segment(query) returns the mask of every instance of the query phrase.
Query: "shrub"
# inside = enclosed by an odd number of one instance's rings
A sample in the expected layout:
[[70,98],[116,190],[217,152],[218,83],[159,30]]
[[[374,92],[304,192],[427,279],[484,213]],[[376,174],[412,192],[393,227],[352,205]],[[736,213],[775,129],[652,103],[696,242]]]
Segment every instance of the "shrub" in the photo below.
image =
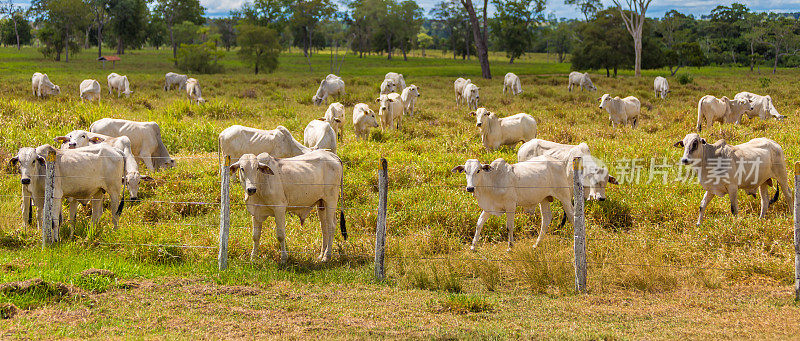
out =
[[684,85],[693,83],[694,79],[692,75],[691,74],[683,73],[679,75],[678,74],[677,79],[679,84]]
[[764,77],[766,78],[760,78],[759,81],[762,88],[766,88],[770,86],[771,82],[771,80],[772,79]]
[[179,51],[178,49],[177,63],[179,68],[185,72],[192,72],[205,74],[222,72],[222,67],[218,62],[224,55],[224,51],[217,51],[215,42],[207,42],[200,44],[181,44]]

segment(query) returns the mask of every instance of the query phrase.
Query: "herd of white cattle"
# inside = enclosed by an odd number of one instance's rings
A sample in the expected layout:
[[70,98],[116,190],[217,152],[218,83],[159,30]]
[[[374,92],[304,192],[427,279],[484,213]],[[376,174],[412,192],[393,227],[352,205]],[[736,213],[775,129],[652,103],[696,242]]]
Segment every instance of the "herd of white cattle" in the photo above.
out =
[[[302,224],[314,208],[318,210],[324,242],[319,258],[324,261],[330,259],[335,230],[335,214],[343,183],[343,165],[336,152],[345,124],[345,105],[334,101],[322,117],[309,122],[304,131],[301,145],[283,125],[267,131],[235,124],[219,133],[220,154],[231,158],[230,172],[238,175],[245,192],[245,202],[253,224],[253,246],[251,257],[256,257],[263,221],[274,216],[282,261],[286,261],[285,236],[286,213],[297,214]],[[517,206],[530,213],[538,205],[542,215],[541,228],[535,247],[546,233],[552,219],[550,201],[560,200],[566,213],[560,224],[573,219],[573,158],[582,158],[582,182],[589,200],[606,200],[605,185],[618,183],[601,161],[593,157],[588,144],[568,145],[537,139],[537,121],[530,115],[522,113],[502,118],[478,104],[480,88],[468,79],[458,78],[454,83],[456,105],[466,104],[475,118],[484,148],[489,151],[523,142],[517,153],[518,163],[512,165],[501,158],[485,165],[473,158],[451,170],[466,174],[466,190],[473,194],[481,210],[471,248],[479,242],[481,229],[490,216],[506,214],[506,225],[509,235],[509,248],[513,247],[514,217]],[[138,163],[143,163],[150,172],[175,166],[162,140],[158,123],[105,118],[91,124],[88,130],[76,130],[53,140],[61,143],[60,150],[48,144],[33,148],[21,148],[11,162],[19,166],[23,193],[22,214],[32,225],[32,206],[38,207],[37,222],[42,225],[45,189],[45,163],[48,155],[55,155],[54,208],[54,229],[58,231],[62,221],[60,199],[68,199],[73,232],[78,202],[91,203],[92,223],[98,223],[102,215],[104,192],[109,194],[114,228],[124,206],[124,187],[136,201],[140,181],[153,180],[139,172]],[[778,199],[781,186],[787,200],[791,201],[783,149],[774,141],[759,137],[741,145],[729,146],[722,140],[710,145],[695,132],[674,144],[685,151],[680,162],[695,167],[704,193],[697,224],[701,223],[705,208],[714,196],[730,196],[732,214],[738,213],[737,194],[739,189],[761,197],[761,218],[765,216],[767,207]],[[365,102],[354,105],[352,120],[356,139],[367,139],[372,128],[400,129],[403,116],[413,116],[420,91],[414,84],[407,86],[402,74],[389,72],[380,85],[378,115]],[[739,124],[742,116],[783,119],[774,107],[771,97],[742,92],[731,98],[706,95],[698,103],[697,131],[701,132],[703,120],[709,128],[715,122]],[[600,108],[608,111],[613,127],[629,124],[634,128],[638,125],[641,103],[636,97],[615,97],[605,94],[598,99]],[[203,103],[199,82],[185,75],[170,72],[165,75],[164,92],[176,87],[185,91],[191,102]],[[311,101],[316,105],[346,94],[343,78],[331,74],[322,80]],[[46,74],[35,73],[31,79],[34,96],[41,97],[60,94],[60,87],[52,83]],[[128,96],[132,93],[128,77],[113,73],[108,76],[108,92]],[[568,91],[577,85],[583,90],[598,91],[587,73],[572,72],[569,76]],[[101,91],[99,81],[88,79],[80,84],[81,100],[99,100]],[[503,79],[503,94],[519,95],[523,92],[519,76],[509,72]],[[665,99],[670,91],[667,79],[658,76],[654,82],[655,98]],[[711,165],[712,158],[724,158],[730,164],[719,181],[720,170]],[[775,178],[776,192],[771,201],[768,191]],[[344,217],[342,213],[339,226],[346,238]]]

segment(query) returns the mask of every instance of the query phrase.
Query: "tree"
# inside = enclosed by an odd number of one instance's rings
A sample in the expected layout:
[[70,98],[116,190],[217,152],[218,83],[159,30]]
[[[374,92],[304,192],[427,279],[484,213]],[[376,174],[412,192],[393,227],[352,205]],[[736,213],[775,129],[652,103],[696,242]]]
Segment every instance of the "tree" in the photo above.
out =
[[165,23],[161,17],[155,16],[151,16],[150,20],[147,25],[145,29],[146,40],[149,44],[157,49],[166,43],[166,38],[168,31]]
[[295,36],[295,44],[303,47],[304,56],[308,59],[310,56],[310,51],[312,44],[312,37],[315,30],[320,21],[324,20],[331,16],[335,11],[335,5],[329,0],[295,0],[290,4],[291,15],[290,24]]
[[572,68],[577,70],[590,69],[606,69],[607,76],[611,76],[611,69],[616,77],[617,69],[631,64],[631,58],[627,52],[632,50],[630,40],[626,38],[626,30],[621,21],[617,9],[608,9],[597,13],[594,20],[579,25],[578,32],[580,43],[573,51],[572,62]]
[[407,51],[411,48],[418,33],[419,33],[423,18],[422,8],[413,0],[404,0],[397,5],[397,12],[398,20],[403,24],[399,26],[397,34],[400,42],[400,47],[405,61],[407,61]]
[[[19,51],[21,47],[20,30],[19,32],[20,23],[20,19],[24,20],[26,25],[28,29],[27,32],[30,36],[30,26],[25,19],[25,12],[17,5],[12,0],[8,0],[4,3],[0,4],[0,14],[5,15],[13,27],[13,31],[16,41],[17,48]],[[6,41],[5,37],[3,41]]]
[[[65,61],[69,63],[69,54],[70,50],[76,51],[80,45],[71,43],[75,33],[87,28],[86,27],[89,16],[89,8],[80,0],[33,0],[31,4],[30,12],[37,16],[36,21],[43,24],[49,25],[57,32],[52,32],[48,36],[49,39],[54,39],[47,43],[52,47],[59,46],[65,50]],[[56,53],[57,59],[60,59],[60,49],[56,49]]]
[[588,22],[590,17],[593,17],[597,12],[603,8],[602,4],[600,0],[565,0],[565,5],[573,5],[579,8],[579,9],[584,16],[586,21]]
[[234,17],[241,17],[243,21],[247,23],[271,28],[277,32],[283,32],[291,17],[291,12],[290,5],[292,0],[253,0],[255,1],[245,3],[240,11],[231,13]]
[[779,59],[784,56],[797,54],[800,50],[800,22],[796,19],[790,19],[771,12],[767,18],[767,23],[763,41],[766,44],[770,46],[773,51],[773,75],[777,70]]
[[433,45],[433,38],[429,35],[423,32],[420,32],[417,36],[416,41],[417,39],[417,45],[421,48],[423,57],[426,57],[426,53],[425,50]]
[[176,65],[177,65],[177,50],[178,44],[174,38],[173,25],[187,21],[193,22],[198,25],[203,24],[205,20],[203,17],[205,10],[200,4],[198,0],[157,0],[155,11],[161,15],[166,25],[170,35],[170,43],[172,47]]
[[669,68],[673,77],[682,66],[698,66],[707,61],[699,45],[696,41],[698,36],[695,34],[696,24],[693,18],[674,10],[667,12],[657,25],[655,32],[661,36],[661,41],[664,51],[664,62]]
[[492,32],[497,42],[497,48],[504,50],[510,60],[509,63],[513,63],[515,59],[521,56],[530,48],[534,36],[533,29],[536,24],[544,19],[542,12],[544,11],[546,2],[545,0],[493,0],[496,10],[495,18],[491,23]]
[[229,51],[232,46],[236,44],[237,37],[236,34],[236,26],[240,19],[240,18],[234,16],[230,16],[230,17],[213,19],[211,20],[212,32],[219,34],[219,39],[222,45]]
[[564,63],[567,54],[571,51],[573,43],[575,39],[575,34],[569,22],[560,22],[552,24],[557,26],[547,34],[545,38],[547,41],[547,52],[556,54],[558,63]]
[[481,29],[472,0],[460,0],[462,4],[467,11],[472,28],[479,61],[481,66],[482,73],[482,77],[486,79],[492,79],[488,56],[488,50],[486,26],[487,22],[487,14],[488,0],[484,0],[483,13],[483,31]]
[[102,57],[103,31],[103,26],[107,23],[109,19],[108,12],[109,0],[85,0],[84,2],[86,3],[94,17],[94,24],[96,25],[98,52],[98,58]]
[[652,0],[625,0],[627,6],[624,10],[619,0],[612,0],[614,4],[618,9],[627,29],[634,41],[634,48],[635,60],[634,62],[635,76],[641,76],[642,52],[642,33],[646,17],[645,18],[646,12]]
[[25,17],[23,12],[16,12],[9,19],[1,21],[2,25],[0,28],[0,36],[4,45],[17,45],[19,50],[20,45],[25,45],[30,44],[31,38],[31,28],[30,24]]
[[242,24],[236,27],[239,33],[237,38],[237,42],[240,47],[238,54],[243,61],[249,65],[253,65],[255,74],[257,74],[265,69],[268,73],[274,71],[278,65],[278,57],[281,50],[277,33],[272,29],[266,27],[249,24]]
[[149,11],[145,0],[110,0],[108,3],[108,12],[111,18],[109,23],[112,31],[117,40],[117,54],[124,54],[124,50],[126,46],[141,46],[146,37],[145,32],[142,28],[146,26]]
[[173,35],[175,43],[180,44],[191,44],[195,43],[199,41],[199,31],[201,26],[194,23],[190,21],[186,21],[174,25],[173,30]]

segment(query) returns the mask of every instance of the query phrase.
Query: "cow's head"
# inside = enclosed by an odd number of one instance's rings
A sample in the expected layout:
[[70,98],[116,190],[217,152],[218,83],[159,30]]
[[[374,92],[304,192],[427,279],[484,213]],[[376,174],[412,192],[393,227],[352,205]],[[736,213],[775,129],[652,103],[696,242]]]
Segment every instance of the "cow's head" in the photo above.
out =
[[391,79],[385,79],[383,83],[383,90],[388,93],[396,91],[396,86],[395,82]]
[[152,157],[151,159],[154,163],[154,167],[157,169],[167,169],[174,168],[176,163],[175,164],[175,160],[170,157]]
[[21,177],[21,185],[29,185],[32,178],[38,176],[43,172],[45,165],[45,158],[37,154],[35,148],[25,147],[19,150],[16,156],[12,157],[10,161],[12,165],[16,165],[19,166]]
[[59,95],[61,92],[61,90],[59,86],[55,85],[51,88],[44,89],[44,92],[49,95]]
[[240,159],[229,167],[231,172],[235,174],[238,172],[239,178],[247,195],[253,195],[257,193],[259,187],[262,187],[267,183],[263,177],[270,176],[275,174],[273,170],[268,164],[272,158],[266,153],[262,153],[261,155],[265,155],[267,162],[265,163],[260,162],[258,157],[253,154],[243,154]]
[[379,127],[379,125],[375,114],[374,111],[367,106],[363,105],[360,110],[361,110],[362,116],[361,120],[366,126],[367,127]]
[[600,101],[599,108],[602,109],[608,104],[608,102],[612,99],[611,96],[609,94],[605,94],[598,98],[599,103]]
[[497,116],[493,113],[489,111],[485,108],[482,107],[470,113],[472,115],[476,117],[476,127],[483,127],[485,123],[489,122],[491,120],[496,120]]
[[606,198],[606,188],[607,184],[618,184],[617,180],[609,174],[609,172],[604,163],[600,160],[592,156],[582,158],[584,161],[582,184],[586,190],[586,198],[589,200],[593,200],[604,201]]
[[466,187],[466,191],[472,193],[475,191],[476,183],[476,178],[480,178],[484,175],[481,173],[487,173],[493,171],[491,165],[486,164],[482,164],[476,159],[470,159],[466,161],[464,165],[459,165],[450,170],[455,173],[459,173],[460,172],[465,174],[467,183]]
[[413,84],[407,87],[409,94],[413,97],[420,97],[421,95],[419,92],[418,87],[415,85]]
[[685,136],[684,139],[675,143],[674,146],[678,148],[684,148],[684,152],[682,158],[681,156],[680,162],[685,165],[689,165],[694,163],[702,158],[702,150],[703,146],[707,143],[705,139],[701,138],[698,134],[694,133],[690,133]]
[[466,97],[472,100],[478,101],[479,97],[479,87],[478,87],[473,84],[469,84],[466,89],[467,95]]
[[141,180],[142,181],[153,181],[154,179],[149,176],[145,175],[141,175],[138,171],[131,171],[126,173],[123,180],[128,189],[130,196],[130,200],[138,200],[138,193]]
[[75,130],[65,135],[54,138],[54,141],[62,143],[62,149],[73,149],[87,146],[91,144],[95,144],[100,143],[104,141],[104,139],[100,137],[94,136],[90,133],[84,130]]
[[312,95],[312,100],[313,104],[317,106],[321,105],[324,99],[320,96],[314,95],[313,97]]
[[394,101],[393,99],[386,95],[381,95],[380,97],[376,99],[376,103],[380,103],[379,112],[380,115],[384,115],[390,111],[391,107],[391,103],[395,102]]

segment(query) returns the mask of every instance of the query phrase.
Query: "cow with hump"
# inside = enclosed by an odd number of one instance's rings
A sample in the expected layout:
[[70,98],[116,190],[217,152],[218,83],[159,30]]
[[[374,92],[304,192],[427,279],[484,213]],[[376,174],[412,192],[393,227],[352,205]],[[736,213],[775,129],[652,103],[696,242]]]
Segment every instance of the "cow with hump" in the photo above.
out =
[[160,127],[156,122],[141,122],[119,119],[103,118],[91,124],[89,130],[91,132],[113,137],[127,136],[130,141],[131,147],[131,152],[137,161],[143,162],[150,172],[163,168],[171,168],[175,166],[175,161],[171,157],[162,139]]
[[533,117],[525,113],[520,113],[504,118],[500,118],[494,113],[489,111],[485,108],[479,108],[469,114],[476,116],[476,127],[480,128],[481,139],[482,143],[487,151],[492,151],[504,145],[514,145],[520,142],[526,142],[537,137],[537,122]]
[[318,106],[327,101],[327,97],[335,96],[337,97],[345,95],[345,84],[341,77],[332,74],[328,74],[320,83],[320,86],[315,94],[312,98],[312,102]]
[[273,130],[264,130],[238,125],[234,125],[222,131],[219,135],[220,152],[225,156],[230,156],[234,163],[244,154],[252,154],[269,153],[272,157],[285,158],[301,155],[312,150],[295,140],[288,129],[282,126],[278,126]]
[[479,240],[482,227],[490,216],[506,215],[506,226],[509,237],[509,251],[514,245],[514,215],[517,207],[522,207],[526,213],[532,213],[536,206],[539,206],[542,216],[540,232],[534,246],[535,248],[547,232],[552,218],[550,203],[555,199],[563,204],[565,215],[561,222],[562,226],[567,218],[573,223],[574,215],[570,185],[564,175],[566,171],[564,163],[548,156],[538,156],[521,163],[509,164],[502,158],[494,160],[491,164],[482,164],[476,159],[467,160],[464,165],[459,165],[452,169],[453,172],[463,172],[466,176],[466,191],[473,194],[482,210],[477,222],[475,234],[470,248],[474,251]]

